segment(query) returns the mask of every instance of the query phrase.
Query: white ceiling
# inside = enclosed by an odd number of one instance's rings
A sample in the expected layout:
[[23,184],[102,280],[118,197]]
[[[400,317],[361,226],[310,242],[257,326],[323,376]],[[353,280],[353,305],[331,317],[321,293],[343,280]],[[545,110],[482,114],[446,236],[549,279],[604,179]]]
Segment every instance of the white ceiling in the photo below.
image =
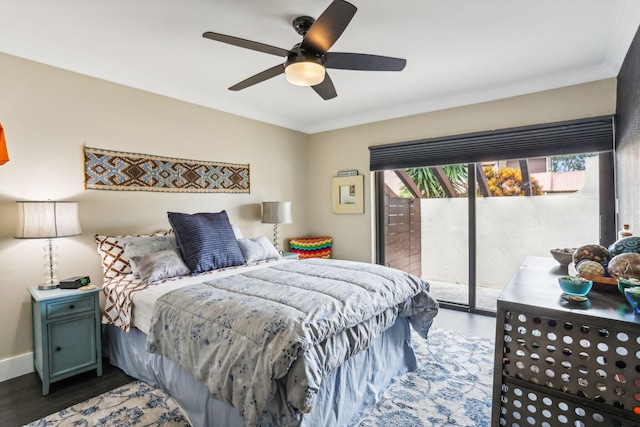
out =
[[301,40],[290,23],[298,15],[319,16],[331,0],[54,0],[0,0],[0,51],[113,82],[308,133],[317,132],[587,82],[616,76],[640,22],[640,0],[351,0],[359,10],[331,51],[364,53],[407,58],[407,67],[401,72],[374,72],[329,70],[339,97],[324,102],[311,88],[293,86],[281,75],[236,93],[228,90],[229,86],[284,61],[275,56],[203,39],[202,32],[213,31],[288,49]]

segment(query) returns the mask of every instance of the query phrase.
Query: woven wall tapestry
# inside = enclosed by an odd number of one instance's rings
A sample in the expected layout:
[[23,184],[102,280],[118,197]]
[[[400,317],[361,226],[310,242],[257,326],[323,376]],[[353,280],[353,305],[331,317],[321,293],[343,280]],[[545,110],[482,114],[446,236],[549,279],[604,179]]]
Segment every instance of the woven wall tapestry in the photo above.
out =
[[249,165],[180,159],[84,147],[85,189],[137,191],[224,193],[250,193],[250,186]]

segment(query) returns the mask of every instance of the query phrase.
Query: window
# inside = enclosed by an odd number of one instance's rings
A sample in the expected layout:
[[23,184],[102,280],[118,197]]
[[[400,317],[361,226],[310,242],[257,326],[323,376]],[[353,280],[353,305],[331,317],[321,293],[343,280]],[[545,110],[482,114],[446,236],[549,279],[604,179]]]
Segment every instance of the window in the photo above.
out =
[[[420,264],[421,276],[431,283],[434,295],[442,301],[474,311],[485,312],[495,311],[496,298],[526,255],[549,256],[549,250],[558,247],[570,247],[588,243],[611,242],[616,238],[613,208],[613,125],[610,117],[497,131],[493,140],[490,133],[475,134],[375,147],[371,147],[371,168],[378,171],[378,199],[380,208],[378,226],[378,262],[394,266]],[[420,216],[420,259],[398,260],[398,253],[415,253],[416,244],[406,250],[399,246],[398,241],[416,241],[415,228],[411,239],[394,239],[389,233],[389,225],[402,223],[389,212],[399,212],[397,208],[389,209],[389,200],[411,198]],[[531,156],[504,157],[517,151],[519,145],[509,141],[510,135],[521,142],[520,152]],[[452,163],[443,160],[443,151],[448,151],[452,157],[466,162]],[[431,157],[439,160],[443,164],[432,164]],[[405,167],[396,167],[403,157]],[[566,152],[569,145],[575,152]],[[596,147],[599,151],[584,151]]]

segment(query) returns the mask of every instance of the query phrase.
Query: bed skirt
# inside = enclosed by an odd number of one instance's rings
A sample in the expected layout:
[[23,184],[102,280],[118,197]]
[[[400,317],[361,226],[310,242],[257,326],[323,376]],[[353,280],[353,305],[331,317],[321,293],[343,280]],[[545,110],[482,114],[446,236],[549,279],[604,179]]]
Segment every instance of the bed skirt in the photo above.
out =
[[[353,426],[370,409],[378,398],[398,376],[417,369],[418,363],[411,344],[410,324],[407,318],[399,318],[395,324],[375,340],[370,348],[352,357],[327,377],[323,382],[310,413],[304,414],[301,425],[311,427],[332,426]],[[104,326],[105,349],[112,365],[117,366],[130,376],[160,387],[176,399],[194,427],[244,427],[244,422],[236,409],[212,397],[204,383],[199,382],[189,373],[167,358],[144,351],[146,335],[133,327],[127,334],[116,326]],[[260,427],[269,427],[266,423]]]

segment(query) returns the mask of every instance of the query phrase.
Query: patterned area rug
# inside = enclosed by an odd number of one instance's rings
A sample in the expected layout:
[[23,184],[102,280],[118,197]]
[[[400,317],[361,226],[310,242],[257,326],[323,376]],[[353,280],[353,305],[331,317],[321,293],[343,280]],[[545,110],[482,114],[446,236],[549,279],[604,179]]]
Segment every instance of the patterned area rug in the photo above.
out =
[[[358,423],[358,427],[401,427],[434,426],[479,427],[490,426],[494,343],[482,338],[466,336],[441,329],[432,328],[427,342],[414,333],[413,340],[421,366],[417,371],[404,376],[389,388],[370,412]],[[125,426],[138,426],[189,427],[188,422],[173,399],[154,387],[140,381],[136,381],[32,423],[27,426],[103,426],[108,427]]]
[[483,338],[468,336],[441,329],[431,328],[427,342],[415,333],[411,336],[421,365],[418,370],[402,377],[386,391],[376,405],[359,423],[357,427],[405,427],[428,426],[487,427],[491,425],[491,407],[493,372],[494,343]]
[[156,387],[140,381],[135,381],[44,418],[26,425],[30,427],[60,427],[75,426],[90,427],[97,426],[112,427],[135,426],[153,427],[157,426],[168,427],[191,427],[175,400]]

